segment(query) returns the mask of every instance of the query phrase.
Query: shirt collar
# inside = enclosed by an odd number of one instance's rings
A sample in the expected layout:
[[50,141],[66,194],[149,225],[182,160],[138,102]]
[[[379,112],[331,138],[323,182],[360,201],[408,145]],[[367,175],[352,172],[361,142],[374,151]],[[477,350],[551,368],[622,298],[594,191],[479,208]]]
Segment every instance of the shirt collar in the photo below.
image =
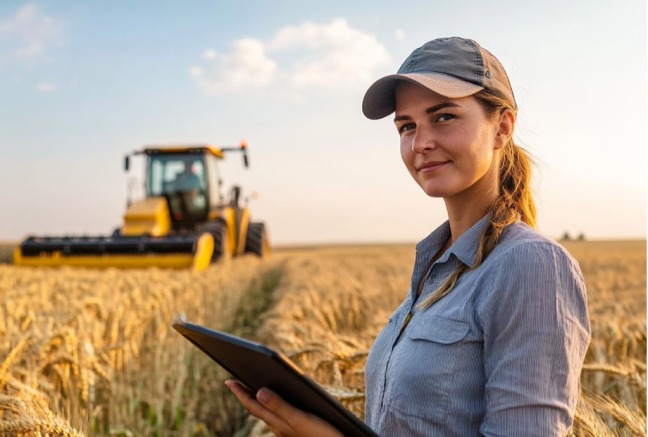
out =
[[[438,261],[440,263],[446,262],[449,258],[452,253],[462,262],[471,268],[474,266],[474,259],[478,249],[481,236],[488,225],[490,221],[490,213],[488,213],[458,238],[455,242],[441,257]],[[416,247],[416,251],[424,251],[435,255],[445,244],[451,235],[449,221],[446,221],[427,237],[418,243]]]
[[433,255],[439,251],[444,246],[451,234],[450,228],[448,219],[430,234],[416,245],[416,251],[419,252],[431,253]]

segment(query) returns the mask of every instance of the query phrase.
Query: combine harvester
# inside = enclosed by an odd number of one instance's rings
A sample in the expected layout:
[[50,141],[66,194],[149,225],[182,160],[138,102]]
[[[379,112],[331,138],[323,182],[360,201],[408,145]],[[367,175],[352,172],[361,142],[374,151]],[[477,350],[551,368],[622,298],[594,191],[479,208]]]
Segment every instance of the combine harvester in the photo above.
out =
[[[241,189],[237,186],[232,187],[230,198],[226,202],[221,193],[221,181],[218,173],[217,160],[224,158],[224,153],[237,151],[243,154],[244,165],[248,168],[247,145],[243,140],[239,147],[218,148],[208,145],[149,146],[133,155],[146,155],[146,197],[133,203],[129,200],[122,227],[115,230],[111,236],[99,237],[29,237],[14,251],[14,264],[25,266],[73,266],[99,268],[139,268],[152,267],[202,270],[212,262],[247,253],[263,257],[269,255],[269,242],[264,224],[250,222],[249,208],[240,205]],[[126,156],[124,162],[125,171],[129,170],[130,157]]]

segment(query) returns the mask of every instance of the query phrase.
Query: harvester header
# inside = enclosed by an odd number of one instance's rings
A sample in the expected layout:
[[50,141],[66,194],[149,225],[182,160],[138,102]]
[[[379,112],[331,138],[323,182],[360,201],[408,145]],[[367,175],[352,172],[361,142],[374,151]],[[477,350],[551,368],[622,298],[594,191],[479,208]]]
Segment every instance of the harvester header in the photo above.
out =
[[[241,188],[233,185],[228,200],[223,196],[217,161],[224,158],[226,152],[242,152],[244,164],[248,168],[247,142],[243,139],[239,146],[217,147],[207,144],[149,145],[132,155],[146,155],[145,197],[134,202],[129,201],[122,226],[114,231],[111,236],[91,237],[29,237],[15,250],[14,263],[18,265],[43,266],[68,266],[133,268],[155,266],[163,268],[192,268],[199,270],[206,268],[209,263],[247,253],[252,253],[262,257],[269,254],[269,245],[264,223],[251,223],[249,208],[240,204]],[[124,170],[129,171],[129,154],[124,159]]]

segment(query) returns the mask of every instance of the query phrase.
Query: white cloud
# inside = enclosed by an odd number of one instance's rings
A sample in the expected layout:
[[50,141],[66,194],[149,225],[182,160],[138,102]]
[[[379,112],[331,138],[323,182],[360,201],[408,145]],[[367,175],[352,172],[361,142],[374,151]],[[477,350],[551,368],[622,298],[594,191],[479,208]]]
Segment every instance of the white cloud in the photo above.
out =
[[217,55],[217,52],[214,50],[210,49],[204,52],[203,57],[205,59],[210,59],[208,60],[215,59]]
[[232,43],[229,53],[221,54],[213,50],[208,50],[203,54],[203,58],[209,61],[206,68],[195,66],[189,69],[197,85],[206,93],[213,95],[249,87],[262,87],[268,85],[272,80],[277,66],[274,61],[266,57],[264,43],[256,39],[246,38]]
[[394,32],[394,36],[399,40],[404,38],[405,34],[405,33],[402,29],[398,29]]
[[18,46],[13,54],[23,58],[32,58],[41,55],[52,42],[56,41],[58,36],[62,33],[62,25],[54,18],[41,13],[35,4],[31,3],[22,7],[11,20],[0,22],[0,33],[14,38],[18,40]]
[[[219,94],[248,87],[262,87],[275,83],[295,89],[302,89],[310,87],[329,87],[358,84],[370,81],[376,68],[390,63],[390,57],[386,49],[374,36],[353,28],[342,18],[338,18],[327,24],[319,24],[308,21],[298,26],[287,26],[280,29],[273,38],[265,42],[250,38],[239,40],[232,43],[229,53],[221,54],[211,49],[205,51],[202,56],[204,65],[191,67],[190,72],[198,86],[207,94]],[[276,58],[282,59],[282,66],[279,68]]]
[[44,83],[40,83],[37,87],[37,90],[41,92],[47,92],[51,91],[55,89],[55,85],[51,83],[43,82]]
[[319,24],[307,22],[299,26],[288,26],[280,29],[276,36],[268,43],[269,48],[275,51],[307,50],[305,54],[298,58],[290,69],[288,75],[293,85],[299,88],[314,86],[335,86],[343,84],[355,84],[369,81],[372,77],[372,72],[375,68],[390,63],[390,57],[384,46],[378,42],[374,36],[350,27],[346,20],[342,18],[336,18],[329,24]]

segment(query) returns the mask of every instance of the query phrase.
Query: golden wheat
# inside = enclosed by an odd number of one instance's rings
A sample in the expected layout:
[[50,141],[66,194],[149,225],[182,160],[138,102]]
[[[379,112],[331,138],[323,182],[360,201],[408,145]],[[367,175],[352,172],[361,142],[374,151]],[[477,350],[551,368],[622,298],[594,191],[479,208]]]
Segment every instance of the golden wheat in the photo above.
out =
[[55,415],[35,399],[31,399],[26,401],[13,396],[0,395],[0,412],[8,412],[7,416],[0,422],[0,436],[10,436],[21,435],[27,437],[47,435],[54,437],[85,437],[85,434],[71,427],[67,421],[60,418]]
[[[271,435],[263,423],[248,418],[221,385],[227,375],[169,328],[169,324],[178,314],[186,314],[189,320],[265,342],[285,353],[359,417],[364,415],[364,366],[371,344],[407,291],[414,258],[413,245],[329,247],[278,252],[268,262],[249,257],[210,267],[206,272],[144,270],[22,269],[0,264],[0,396],[0,424],[6,432],[38,428],[39,411],[70,418],[70,435],[82,428],[95,435],[174,435],[258,436]],[[638,435],[646,430],[646,242],[571,242],[565,246],[577,258],[586,279],[593,336],[581,377],[582,391],[571,436]],[[25,406],[20,413],[13,412],[21,399]]]
[[[216,380],[223,379],[224,374],[172,329],[169,324],[182,313],[191,321],[220,329],[239,325],[237,318],[241,306],[249,306],[250,290],[260,287],[268,274],[280,267],[275,263],[261,261],[253,257],[245,257],[234,262],[213,266],[205,272],[146,270],[119,271],[115,270],[24,268],[0,265],[0,395],[17,399],[46,399],[45,406],[61,416],[80,411],[79,418],[86,417],[93,434],[131,433],[167,435],[170,431],[191,434],[199,427],[216,431],[213,421],[220,420],[223,435],[229,435],[242,419],[240,408],[228,399],[228,393]],[[45,426],[42,417],[25,413],[19,418],[8,418],[0,412],[0,423],[5,433],[35,432]]]

